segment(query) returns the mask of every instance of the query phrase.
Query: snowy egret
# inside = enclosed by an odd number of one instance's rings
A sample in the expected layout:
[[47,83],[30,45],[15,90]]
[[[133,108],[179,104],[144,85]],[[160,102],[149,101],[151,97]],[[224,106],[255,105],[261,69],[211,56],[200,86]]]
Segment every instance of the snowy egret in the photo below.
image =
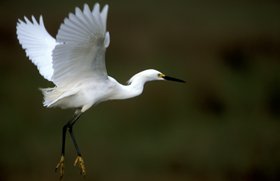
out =
[[145,70],[135,75],[129,80],[127,85],[122,85],[113,78],[107,75],[105,63],[105,52],[110,42],[109,32],[106,31],[106,25],[108,9],[108,5],[105,5],[101,11],[97,2],[91,10],[86,3],[82,11],[77,6],[73,15],[71,12],[61,25],[55,40],[47,31],[44,25],[42,15],[39,19],[39,23],[33,16],[31,21],[24,16],[24,21],[19,19],[17,25],[17,36],[19,41],[29,58],[37,67],[41,75],[46,79],[54,83],[55,87],[41,89],[44,96],[44,106],[49,107],[74,108],[75,112],[73,118],[68,121],[64,126],[62,130],[62,147],[60,160],[56,167],[60,174],[61,179],[64,174],[64,162],[66,133],[68,131],[77,153],[74,165],[79,167],[82,175],[86,175],[85,164],[73,133],[73,127],[76,122],[84,112],[94,105],[107,100],[126,99],[140,95],[146,82],[158,80],[167,80],[181,82],[185,81],[167,76],[157,70],[151,69]]

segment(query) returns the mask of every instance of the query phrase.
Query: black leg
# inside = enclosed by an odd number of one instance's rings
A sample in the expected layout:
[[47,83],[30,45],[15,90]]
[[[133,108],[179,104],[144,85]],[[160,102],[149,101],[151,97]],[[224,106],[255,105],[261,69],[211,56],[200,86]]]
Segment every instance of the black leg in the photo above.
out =
[[63,178],[64,172],[64,162],[65,148],[66,134],[69,122],[63,126],[62,133],[62,145],[61,156],[60,160],[55,169],[55,171],[56,173],[59,168],[60,176],[60,180],[64,179]]
[[68,121],[68,126],[69,124],[68,128],[70,126],[73,126],[80,117],[82,114],[80,111],[76,111],[73,118],[72,119]]
[[73,126],[79,118],[81,116],[81,112],[80,111],[76,111],[73,118],[66,123],[63,127],[62,132],[62,144],[61,157],[59,162],[56,167],[55,171],[57,171],[59,168],[60,174],[60,181],[63,177],[64,173],[64,162],[65,148],[66,134],[67,130],[69,131],[70,135],[76,149],[77,153],[79,156],[81,155],[75,139],[74,137],[72,128]]
[[65,155],[65,148],[66,134],[68,126],[68,123],[64,125],[62,131],[62,146],[61,155]]
[[74,118],[68,127],[68,130],[72,141],[75,147],[77,155],[77,158],[75,159],[74,166],[76,166],[77,165],[80,169],[80,174],[84,176],[86,175],[86,170],[83,158],[82,157],[81,153],[76,140],[74,135],[73,128],[74,125],[81,115],[80,113],[79,116],[78,114],[75,120]]
[[71,139],[75,147],[76,151],[79,156],[81,156],[81,153],[76,140],[73,132],[73,127],[74,125],[81,115],[82,114],[80,114],[76,116],[75,119],[72,120],[70,124],[68,124],[68,130],[70,134]]
[[[61,155],[65,156],[63,155],[65,155],[65,150],[66,134],[66,133],[68,129],[71,136],[72,140],[76,148],[77,142],[76,144],[75,138],[74,138],[74,142],[73,140],[72,136],[73,138],[74,136],[71,135],[73,125],[74,125],[81,115],[81,113],[80,112],[76,112],[73,117],[73,118],[68,121],[63,127],[62,132],[62,146]],[[71,133],[70,131],[71,129]]]
[[71,139],[75,147],[77,154],[77,155],[81,156],[81,153],[75,138],[74,135],[73,131],[73,127],[72,124],[69,128],[69,131]]

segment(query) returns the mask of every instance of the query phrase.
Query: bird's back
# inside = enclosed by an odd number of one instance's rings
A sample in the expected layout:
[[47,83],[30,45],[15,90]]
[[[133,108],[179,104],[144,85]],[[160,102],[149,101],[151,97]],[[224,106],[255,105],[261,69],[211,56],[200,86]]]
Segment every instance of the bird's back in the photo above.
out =
[[64,87],[56,87],[52,88],[42,89],[44,96],[44,105],[48,107],[72,108],[81,108],[83,113],[85,111],[93,105],[110,99],[115,95],[122,85],[118,83],[114,78],[108,77],[107,79],[101,80],[95,80],[94,78],[82,81],[78,83]]

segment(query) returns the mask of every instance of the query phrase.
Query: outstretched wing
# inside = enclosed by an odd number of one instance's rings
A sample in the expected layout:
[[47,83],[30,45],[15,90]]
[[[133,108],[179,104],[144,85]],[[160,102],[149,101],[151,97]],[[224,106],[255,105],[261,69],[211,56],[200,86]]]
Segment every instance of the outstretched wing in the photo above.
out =
[[52,59],[52,52],[56,45],[56,41],[46,30],[44,25],[42,16],[40,16],[39,23],[36,20],[32,15],[32,21],[31,21],[25,17],[25,22],[19,19],[16,29],[17,29],[17,37],[23,49],[25,49],[26,53],[29,58],[37,67],[41,75],[46,79],[50,81],[53,74]]
[[99,4],[95,4],[92,12],[85,3],[83,11],[78,8],[75,9],[75,14],[70,13],[68,18],[65,18],[64,23],[61,25],[56,38],[58,43],[53,52],[53,65],[54,73],[52,77],[52,80],[56,85],[61,86],[87,79],[88,78],[103,79],[107,78],[107,73],[105,63],[105,53],[106,49],[109,45],[109,34],[106,30],[106,22],[108,10],[108,6],[106,4],[101,12]]

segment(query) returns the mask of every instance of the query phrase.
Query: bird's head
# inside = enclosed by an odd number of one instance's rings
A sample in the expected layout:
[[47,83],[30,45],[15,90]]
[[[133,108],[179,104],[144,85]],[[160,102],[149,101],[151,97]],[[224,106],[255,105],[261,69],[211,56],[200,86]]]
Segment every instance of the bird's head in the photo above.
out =
[[174,81],[178,82],[185,83],[185,81],[180,79],[174,78],[166,75],[156,70],[152,69],[147,69],[149,70],[145,70],[133,76],[128,82],[130,84],[135,80],[144,80],[144,82],[148,81],[163,80]]

